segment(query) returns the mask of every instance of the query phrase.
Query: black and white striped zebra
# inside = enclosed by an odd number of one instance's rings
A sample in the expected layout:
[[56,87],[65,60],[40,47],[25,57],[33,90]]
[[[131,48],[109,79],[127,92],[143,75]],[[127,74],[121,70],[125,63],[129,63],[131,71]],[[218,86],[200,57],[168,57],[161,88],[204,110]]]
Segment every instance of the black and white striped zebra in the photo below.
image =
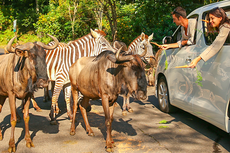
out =
[[[92,30],[91,28],[91,33],[80,38],[74,41],[72,41],[67,44],[63,43],[54,50],[52,52],[47,50],[46,55],[47,70],[48,76],[50,81],[55,81],[55,84],[53,92],[52,99],[51,111],[49,115],[51,119],[51,124],[56,124],[56,119],[55,115],[59,112],[58,103],[57,103],[60,92],[64,86],[64,88],[65,98],[67,110],[67,114],[72,120],[72,113],[70,103],[71,88],[69,82],[70,84],[69,75],[69,69],[72,64],[79,58],[85,56],[93,56],[97,55],[103,51],[108,50],[115,51],[113,47],[110,44],[105,38],[105,34],[106,35],[103,31],[99,30]],[[49,44],[52,45],[52,42]]]

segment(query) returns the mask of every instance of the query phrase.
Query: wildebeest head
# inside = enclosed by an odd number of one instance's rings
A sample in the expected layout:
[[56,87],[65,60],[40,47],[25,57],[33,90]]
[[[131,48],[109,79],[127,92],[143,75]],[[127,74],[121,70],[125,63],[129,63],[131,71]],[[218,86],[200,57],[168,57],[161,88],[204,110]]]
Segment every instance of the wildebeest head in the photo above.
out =
[[137,55],[127,54],[120,54],[120,52],[121,48],[116,54],[116,60],[114,60],[114,58],[109,57],[109,59],[113,62],[119,63],[123,65],[124,67],[123,76],[122,76],[125,80],[125,84],[128,88],[130,93],[131,93],[134,98],[141,99],[143,100],[147,98],[147,82],[144,68],[145,66],[141,59],[141,57],[145,56],[147,50],[145,47],[145,52],[140,55],[136,54]]
[[[45,50],[44,49],[50,50],[54,49],[58,46],[59,42],[56,38],[50,35],[47,36],[50,36],[55,42],[56,43],[52,46],[45,45],[44,43],[40,42],[30,43],[32,42],[27,43],[23,45],[19,45],[14,48],[11,47],[12,43],[16,37],[15,37],[11,39],[6,47],[7,51],[11,53],[14,53],[19,56],[19,60],[17,65],[15,69],[15,71],[20,71],[18,70],[23,69],[25,63],[28,62],[29,62],[28,67],[30,76],[32,80],[32,84],[34,85],[34,84],[37,86],[34,86],[40,88],[48,86],[48,78],[46,64],[45,60],[46,54]],[[27,61],[25,60],[28,59]]]
[[100,50],[101,52],[106,50],[110,50],[114,52],[118,51],[114,49],[111,45],[105,38],[106,34],[102,31],[100,30],[96,30],[98,29],[94,30],[90,29],[91,31],[91,35],[95,38],[96,44],[95,42],[96,46],[94,46],[94,50]]

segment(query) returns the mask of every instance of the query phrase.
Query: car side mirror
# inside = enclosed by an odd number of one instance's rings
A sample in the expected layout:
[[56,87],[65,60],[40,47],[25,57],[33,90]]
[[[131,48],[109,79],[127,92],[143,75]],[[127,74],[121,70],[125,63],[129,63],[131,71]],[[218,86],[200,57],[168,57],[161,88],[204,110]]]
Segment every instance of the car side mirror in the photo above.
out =
[[170,44],[172,41],[172,37],[170,36],[165,36],[162,41],[162,44]]

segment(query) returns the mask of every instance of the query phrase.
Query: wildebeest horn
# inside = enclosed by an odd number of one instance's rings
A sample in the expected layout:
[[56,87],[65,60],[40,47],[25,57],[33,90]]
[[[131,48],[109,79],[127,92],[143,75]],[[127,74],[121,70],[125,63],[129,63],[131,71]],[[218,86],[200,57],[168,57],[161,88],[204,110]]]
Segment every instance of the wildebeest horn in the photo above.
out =
[[55,43],[53,46],[45,45],[45,44],[41,42],[37,42],[37,44],[44,48],[44,49],[51,50],[55,49],[59,44],[59,42],[57,38],[51,35],[47,34],[47,35],[53,39]]
[[145,49],[145,51],[139,56],[144,57],[146,55],[147,51],[147,45],[144,45]]
[[116,61],[118,62],[122,62],[129,61],[133,59],[133,55],[120,56],[120,54],[119,56],[121,49],[122,51],[122,46],[116,53]]
[[9,52],[15,52],[15,49],[12,48],[12,44],[14,40],[17,36],[14,36],[9,42],[6,47],[6,50]]
[[116,60],[119,61],[119,55],[122,48],[121,46],[120,48],[116,53]]

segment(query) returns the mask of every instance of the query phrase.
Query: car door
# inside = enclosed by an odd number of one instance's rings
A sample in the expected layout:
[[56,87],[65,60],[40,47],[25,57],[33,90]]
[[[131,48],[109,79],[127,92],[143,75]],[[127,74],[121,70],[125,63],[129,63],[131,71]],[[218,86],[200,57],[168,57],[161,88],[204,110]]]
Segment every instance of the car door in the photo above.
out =
[[[220,128],[225,129],[226,112],[229,100],[228,91],[229,93],[229,81],[230,63],[229,65],[230,57],[230,43],[226,42],[225,44],[217,54],[206,62],[202,60],[198,63],[196,69],[194,69],[192,75],[194,76],[193,85],[193,91],[191,95],[194,113],[197,116],[219,127]],[[203,42],[198,42],[202,45],[198,51],[197,49],[197,56],[205,50],[214,40],[216,36],[213,36],[213,32],[210,36],[207,32],[207,25],[204,21],[201,25],[203,30],[200,41],[205,41]],[[196,81],[197,81],[199,77],[199,72],[201,75],[202,80],[199,85]],[[203,19],[205,19],[206,14],[204,12]]]
[[[192,105],[191,101],[192,97],[191,95],[193,90],[193,85],[194,79],[192,73],[192,69],[186,68],[175,68],[178,66],[188,65],[192,59],[196,56],[196,52],[194,51],[196,47],[196,43],[195,45],[185,46],[180,49],[179,48],[166,50],[169,55],[170,56],[167,56],[169,63],[168,70],[166,70],[166,74],[168,83],[170,99],[171,104],[176,106],[189,112],[192,112]],[[193,18],[198,18],[198,15],[193,15],[192,19]],[[177,33],[180,34],[180,32]],[[178,36],[173,36],[176,37]]]

